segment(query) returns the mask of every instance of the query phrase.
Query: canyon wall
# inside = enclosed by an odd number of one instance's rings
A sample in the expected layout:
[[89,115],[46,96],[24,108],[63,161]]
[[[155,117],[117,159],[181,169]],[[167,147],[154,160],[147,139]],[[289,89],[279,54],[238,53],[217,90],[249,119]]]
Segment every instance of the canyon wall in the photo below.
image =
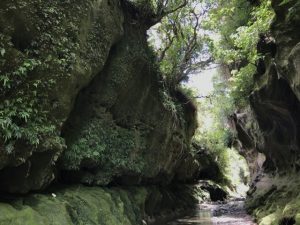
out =
[[[300,65],[300,33],[299,29],[300,19],[300,1],[272,1],[272,6],[276,14],[276,16],[271,28],[271,35],[262,37],[258,45],[258,52],[264,55],[264,61],[259,63],[257,73],[254,78],[255,80],[255,86],[250,98],[250,107],[235,116],[236,129],[238,132],[238,137],[241,143],[243,154],[248,155],[249,160],[253,162],[252,171],[256,176],[253,180],[252,188],[250,189],[247,202],[248,208],[257,218],[261,225],[276,224],[298,224],[300,221],[299,207],[300,197],[298,192],[299,188],[299,182],[300,132],[299,127],[300,102],[299,81],[300,75],[299,71]],[[263,166],[261,160],[257,161],[258,154],[262,154],[266,157]]]
[[[155,61],[155,57],[148,45],[146,32],[149,28],[142,10],[130,1],[107,0],[87,1],[54,1],[20,0],[12,2],[4,0],[0,4],[1,71],[0,100],[0,169],[1,191],[13,193],[25,193],[32,190],[41,190],[57,180],[64,183],[82,183],[91,185],[126,184],[169,184],[175,176],[180,180],[191,180],[199,165],[190,154],[190,142],[197,125],[195,117],[196,108],[181,91],[166,89]],[[181,168],[185,162],[190,166],[189,173],[182,173]]]

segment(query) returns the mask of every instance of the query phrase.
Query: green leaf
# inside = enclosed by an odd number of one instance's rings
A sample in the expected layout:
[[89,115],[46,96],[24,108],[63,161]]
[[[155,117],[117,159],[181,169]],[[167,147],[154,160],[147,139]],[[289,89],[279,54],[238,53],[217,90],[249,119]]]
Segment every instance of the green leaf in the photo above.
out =
[[95,157],[100,156],[99,152],[95,151],[94,151],[93,154],[93,156],[97,156]]

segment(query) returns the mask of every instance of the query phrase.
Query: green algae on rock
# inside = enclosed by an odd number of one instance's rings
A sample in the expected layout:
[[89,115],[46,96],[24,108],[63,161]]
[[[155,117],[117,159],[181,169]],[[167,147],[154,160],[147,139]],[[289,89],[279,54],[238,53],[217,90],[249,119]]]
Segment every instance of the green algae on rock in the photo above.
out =
[[116,188],[84,187],[86,186],[72,186],[56,190],[54,193],[32,194],[26,197],[15,200],[12,199],[0,204],[0,225],[97,225],[114,225],[118,224],[127,225],[142,225],[144,220],[153,221],[158,215],[162,220],[164,215],[172,212],[183,211],[188,209],[199,201],[204,199],[206,195],[202,190],[195,187],[181,186],[173,187],[173,189],[161,189],[157,187],[138,187]]

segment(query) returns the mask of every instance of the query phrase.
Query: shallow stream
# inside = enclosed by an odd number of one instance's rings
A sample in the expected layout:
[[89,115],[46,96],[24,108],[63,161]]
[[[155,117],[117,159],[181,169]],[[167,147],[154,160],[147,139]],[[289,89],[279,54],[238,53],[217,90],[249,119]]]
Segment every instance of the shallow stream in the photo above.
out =
[[192,214],[175,220],[174,220],[162,225],[257,225],[252,219],[246,212],[244,208],[244,201],[232,201],[225,203],[215,203],[199,204]]

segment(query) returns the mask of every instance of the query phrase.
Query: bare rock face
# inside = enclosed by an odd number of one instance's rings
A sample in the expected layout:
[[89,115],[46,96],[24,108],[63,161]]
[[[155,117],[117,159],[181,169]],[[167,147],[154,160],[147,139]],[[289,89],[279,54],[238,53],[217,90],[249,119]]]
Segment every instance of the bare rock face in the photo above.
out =
[[249,168],[250,176],[252,181],[259,175],[263,168],[263,165],[265,161],[265,155],[258,150],[263,146],[263,140],[261,132],[252,110],[249,106],[241,112],[237,112],[233,115],[231,119],[233,127],[237,134],[237,141],[234,146],[238,149],[240,154],[244,156],[248,164]]
[[109,0],[50,1],[24,0],[11,1],[3,0],[0,4],[0,164],[1,191],[25,193],[31,190],[39,190],[50,184],[57,176],[64,182],[81,182],[90,184],[105,185],[112,182],[133,184],[142,183],[169,183],[188,155],[190,141],[195,129],[195,107],[191,104],[186,104],[186,96],[179,91],[165,89],[153,55],[147,44],[146,33],[149,25],[139,21],[137,9],[132,9],[127,1]]

